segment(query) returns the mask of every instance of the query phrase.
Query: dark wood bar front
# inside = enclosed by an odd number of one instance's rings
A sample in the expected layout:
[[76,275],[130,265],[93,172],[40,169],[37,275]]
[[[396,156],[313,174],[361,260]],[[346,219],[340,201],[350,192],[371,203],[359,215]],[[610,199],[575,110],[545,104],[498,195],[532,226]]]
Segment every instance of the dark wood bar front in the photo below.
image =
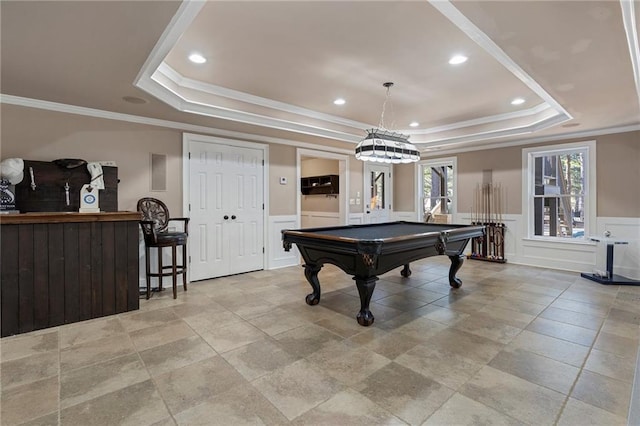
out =
[[84,213],[55,213],[0,214],[0,245],[1,333],[1,337],[139,309],[139,236],[138,225],[140,218],[139,212]]

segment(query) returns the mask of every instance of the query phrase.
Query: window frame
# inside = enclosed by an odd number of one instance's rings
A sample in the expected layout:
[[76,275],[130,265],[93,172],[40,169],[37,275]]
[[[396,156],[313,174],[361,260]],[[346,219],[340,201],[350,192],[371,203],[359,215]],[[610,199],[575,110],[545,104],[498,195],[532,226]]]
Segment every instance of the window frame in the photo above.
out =
[[[597,203],[596,156],[596,140],[539,146],[522,149],[522,208],[525,234],[522,239],[550,242],[573,243],[584,243],[589,240],[586,238],[596,232]],[[535,158],[541,156],[560,155],[580,151],[584,153],[584,167],[586,168],[584,186],[584,238],[570,238],[555,236],[534,235],[534,205],[535,193],[534,189],[535,181]]]

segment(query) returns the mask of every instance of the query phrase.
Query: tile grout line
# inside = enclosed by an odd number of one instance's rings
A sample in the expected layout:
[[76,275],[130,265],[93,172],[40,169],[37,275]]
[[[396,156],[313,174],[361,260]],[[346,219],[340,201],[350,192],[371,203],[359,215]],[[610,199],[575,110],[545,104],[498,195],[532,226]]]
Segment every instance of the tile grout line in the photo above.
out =
[[[267,398],[262,393],[261,391],[254,386],[252,382],[244,377],[241,372],[237,370],[235,366],[233,365],[204,338],[203,336],[186,321],[182,318],[180,319],[208,346],[212,349],[216,356],[221,358],[224,362],[232,368],[246,380],[249,386],[262,396],[271,406],[285,418],[287,418],[287,416]],[[177,425],[177,422],[168,407],[167,407],[172,419]],[[266,335],[269,340],[273,336],[270,336],[262,330],[258,329]],[[240,319],[241,317],[242,322],[249,322],[242,317],[238,316]],[[159,392],[163,401],[164,403],[164,399],[161,393]],[[203,402],[199,404],[191,408],[197,407],[199,405],[203,404]],[[223,306],[226,311],[233,312],[229,310]],[[156,389],[159,390],[156,385]],[[155,380],[154,385],[155,387]]]
[[628,413],[627,418],[627,425],[631,426],[640,424],[640,343],[637,351],[636,358],[635,375],[634,380],[632,386],[631,399]]
[[177,424],[172,412],[169,408],[167,403],[160,390],[154,377],[149,370],[148,366],[146,364],[143,360],[140,354],[138,349],[132,339],[129,332],[126,332],[127,336],[131,343],[140,362],[149,376],[149,380],[150,380],[154,387],[155,391],[157,391],[159,396],[162,401],[174,424]]
[[[559,421],[576,386],[579,380],[582,375],[587,362],[600,335],[605,323],[609,316],[610,312],[612,308],[612,302],[608,305],[607,313],[599,327],[597,332],[581,365],[578,373],[575,379],[564,400],[560,410],[553,424],[557,425]],[[616,297],[620,289],[619,285],[616,293]],[[567,289],[566,289],[557,297],[559,298]],[[612,413],[606,410],[603,410],[610,413],[615,415],[615,413]],[[597,407],[595,407],[601,409],[603,408]]]

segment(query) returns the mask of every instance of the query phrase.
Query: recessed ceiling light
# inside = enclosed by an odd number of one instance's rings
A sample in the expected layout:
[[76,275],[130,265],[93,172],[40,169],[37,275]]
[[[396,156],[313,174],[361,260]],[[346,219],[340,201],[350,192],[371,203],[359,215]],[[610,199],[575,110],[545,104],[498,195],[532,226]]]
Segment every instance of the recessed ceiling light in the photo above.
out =
[[513,105],[520,105],[526,102],[525,101],[523,98],[516,98],[511,101],[512,106]]
[[469,58],[463,55],[454,55],[456,56],[451,57],[449,61],[449,64],[454,65],[458,65],[463,63],[467,61],[468,59]]
[[418,127],[419,125],[419,123],[414,121],[415,122],[412,122],[408,125],[411,127]]
[[198,53],[193,53],[188,57],[191,62],[198,64],[202,64],[206,62],[207,60],[205,57]]
[[335,102],[332,102],[336,105],[343,105],[347,102],[344,99],[340,98],[337,99],[333,101]]

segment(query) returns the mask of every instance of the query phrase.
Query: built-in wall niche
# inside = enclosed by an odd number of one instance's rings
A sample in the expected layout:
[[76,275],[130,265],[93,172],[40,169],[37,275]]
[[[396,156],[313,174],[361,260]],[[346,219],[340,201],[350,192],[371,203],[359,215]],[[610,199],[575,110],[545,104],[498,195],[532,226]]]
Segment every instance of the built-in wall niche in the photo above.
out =
[[301,191],[303,195],[314,195],[339,194],[339,175],[325,175],[321,176],[317,176],[301,177]]

